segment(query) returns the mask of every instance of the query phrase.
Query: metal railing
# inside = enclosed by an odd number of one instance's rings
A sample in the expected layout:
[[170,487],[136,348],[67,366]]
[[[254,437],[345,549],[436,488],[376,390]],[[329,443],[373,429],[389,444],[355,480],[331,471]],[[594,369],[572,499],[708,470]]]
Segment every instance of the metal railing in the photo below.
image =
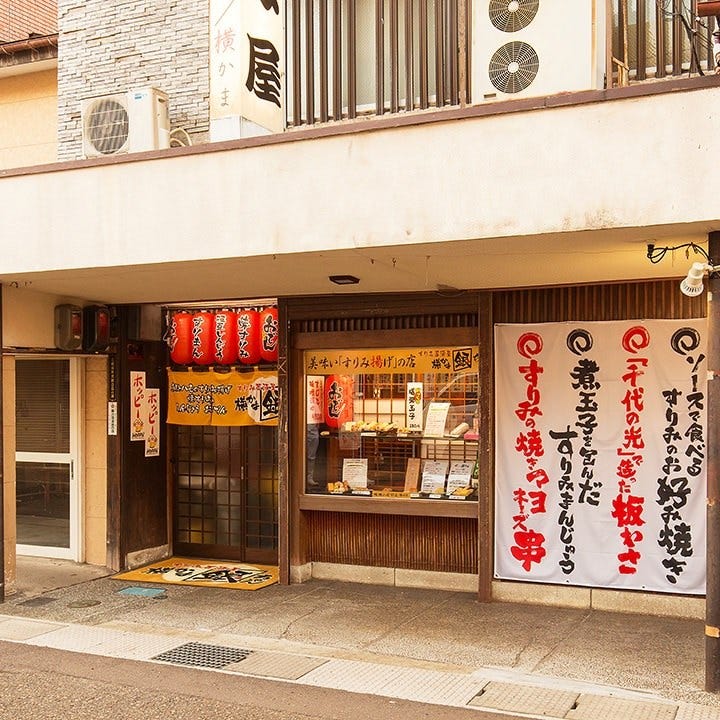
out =
[[370,114],[374,115],[460,104],[467,74],[462,69],[465,51],[461,36],[467,26],[467,0],[294,0],[287,4],[287,41],[288,125],[295,126],[354,118]]
[[715,71],[712,49],[712,33],[716,27],[714,17],[697,17],[695,0],[611,0],[612,10],[612,48],[613,64],[617,71],[613,73],[613,85],[619,85],[686,74],[702,74]]
[[[379,115],[463,104],[471,100],[470,82],[472,13],[491,0],[288,0],[286,21],[287,63],[287,125],[294,127],[352,119],[366,115]],[[696,16],[696,0],[606,0],[611,71],[605,85],[616,86],[689,74],[699,75],[715,71],[711,41],[716,19]],[[587,2],[591,0],[549,0],[553,2]],[[558,42],[562,42],[563,28],[558,28]]]

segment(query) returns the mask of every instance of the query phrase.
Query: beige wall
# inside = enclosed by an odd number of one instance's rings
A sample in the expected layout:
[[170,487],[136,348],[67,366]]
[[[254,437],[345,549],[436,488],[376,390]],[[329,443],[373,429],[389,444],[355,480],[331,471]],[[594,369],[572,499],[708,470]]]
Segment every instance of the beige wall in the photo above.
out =
[[15,359],[11,356],[3,356],[2,360],[3,404],[2,420],[3,438],[3,480],[4,484],[3,493],[4,500],[3,519],[5,578],[5,592],[9,595],[15,591],[16,575],[15,550],[16,542],[15,459]]
[[66,303],[83,305],[85,303],[74,298],[40,293],[24,288],[17,288],[11,285],[3,285],[2,290],[2,325],[3,331],[2,344],[4,348],[27,348],[50,349],[54,348],[54,309],[56,305]]
[[108,361],[105,356],[86,358],[84,366],[84,472],[84,532],[85,562],[96,565],[106,565],[107,559],[107,376]]
[[0,169],[19,167],[54,162],[57,156],[57,70],[46,70],[42,72],[27,73],[0,78]]

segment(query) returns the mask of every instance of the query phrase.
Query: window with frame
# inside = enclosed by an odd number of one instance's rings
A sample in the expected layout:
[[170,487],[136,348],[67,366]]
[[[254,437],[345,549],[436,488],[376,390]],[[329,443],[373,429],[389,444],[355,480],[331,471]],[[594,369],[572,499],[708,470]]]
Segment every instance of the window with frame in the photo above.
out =
[[440,347],[330,351],[314,350],[305,352],[305,395],[306,399],[305,446],[305,490],[309,492],[350,495],[444,499],[473,499],[476,495],[478,439],[478,347]]

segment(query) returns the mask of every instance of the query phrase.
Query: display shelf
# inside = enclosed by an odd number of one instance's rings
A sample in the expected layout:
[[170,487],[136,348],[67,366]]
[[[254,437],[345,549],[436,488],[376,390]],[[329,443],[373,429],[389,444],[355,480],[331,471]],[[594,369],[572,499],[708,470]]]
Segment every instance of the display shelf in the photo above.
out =
[[[438,437],[419,433],[401,434],[390,432],[361,431],[355,432],[339,431],[320,434],[321,459],[312,471],[318,485],[314,493],[348,496],[354,500],[363,495],[374,500],[390,497],[397,499],[468,501],[466,497],[448,497],[445,489],[434,490],[447,481],[449,468],[463,464],[467,465],[476,463],[479,444],[478,440],[452,436]],[[434,462],[440,467],[436,485],[422,487],[423,472],[429,462]],[[348,462],[354,469],[355,473],[351,479]],[[469,487],[471,474],[466,469]],[[361,473],[357,478],[358,467]]]
[[299,506],[301,510],[308,510],[326,512],[340,512],[374,514],[424,516],[477,518],[478,510],[478,502],[463,502],[445,501],[430,499],[413,499],[353,496],[347,495],[333,495],[328,493],[324,494],[301,495],[299,499]]

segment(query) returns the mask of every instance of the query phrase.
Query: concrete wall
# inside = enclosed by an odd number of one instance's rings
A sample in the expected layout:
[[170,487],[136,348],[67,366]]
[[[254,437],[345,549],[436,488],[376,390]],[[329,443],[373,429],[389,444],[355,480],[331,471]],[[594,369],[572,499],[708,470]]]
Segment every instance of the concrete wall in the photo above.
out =
[[0,169],[37,165],[53,162],[57,159],[57,78],[55,70],[46,70],[42,72],[30,72],[8,76],[0,76]]
[[209,123],[209,59],[208,3],[185,0],[169,3],[162,0],[120,0],[111,3],[103,0],[90,0],[80,3],[73,0],[59,0],[58,6],[59,55],[58,60],[59,126],[59,159],[81,158],[81,98],[121,92],[137,87],[154,86],[168,93],[172,128],[183,128],[198,141],[206,139]]

